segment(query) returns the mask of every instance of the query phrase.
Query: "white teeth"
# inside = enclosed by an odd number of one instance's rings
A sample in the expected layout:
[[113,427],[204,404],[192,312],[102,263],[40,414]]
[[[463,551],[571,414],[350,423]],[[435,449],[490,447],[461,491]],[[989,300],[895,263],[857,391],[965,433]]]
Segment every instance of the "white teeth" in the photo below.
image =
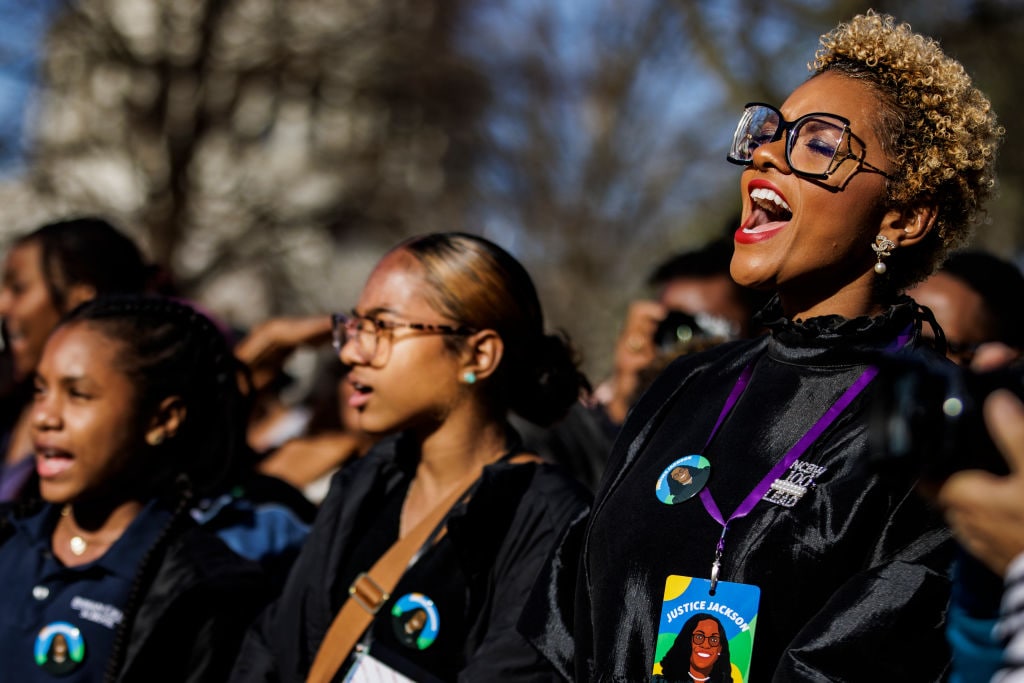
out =
[[756,188],[749,193],[752,200],[763,208],[770,210],[775,209],[780,209],[792,213],[790,207],[775,191],[765,188]]

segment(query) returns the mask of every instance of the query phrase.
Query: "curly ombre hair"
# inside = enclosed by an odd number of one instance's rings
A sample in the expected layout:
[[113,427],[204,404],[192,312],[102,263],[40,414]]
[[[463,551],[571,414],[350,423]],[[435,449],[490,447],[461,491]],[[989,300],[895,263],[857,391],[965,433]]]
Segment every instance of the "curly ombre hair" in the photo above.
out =
[[832,72],[868,83],[880,98],[878,135],[886,154],[894,166],[888,186],[889,201],[894,205],[932,204],[937,207],[936,225],[926,239],[913,247],[894,251],[889,263],[890,283],[900,289],[927,277],[942,261],[949,251],[965,243],[981,207],[995,188],[994,158],[1004,133],[987,97],[973,85],[963,66],[944,53],[936,40],[914,33],[906,22],[897,24],[893,17],[869,11],[823,35],[811,69],[817,73]]

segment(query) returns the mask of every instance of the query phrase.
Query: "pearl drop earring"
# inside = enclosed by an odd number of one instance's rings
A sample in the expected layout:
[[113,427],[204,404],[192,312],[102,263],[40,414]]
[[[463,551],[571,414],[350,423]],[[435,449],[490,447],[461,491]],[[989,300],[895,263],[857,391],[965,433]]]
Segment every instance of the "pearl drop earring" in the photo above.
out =
[[877,274],[882,275],[886,273],[887,267],[882,259],[891,256],[891,250],[895,249],[897,244],[880,233],[875,239],[875,243],[871,245],[872,250],[876,253],[877,259],[874,269]]

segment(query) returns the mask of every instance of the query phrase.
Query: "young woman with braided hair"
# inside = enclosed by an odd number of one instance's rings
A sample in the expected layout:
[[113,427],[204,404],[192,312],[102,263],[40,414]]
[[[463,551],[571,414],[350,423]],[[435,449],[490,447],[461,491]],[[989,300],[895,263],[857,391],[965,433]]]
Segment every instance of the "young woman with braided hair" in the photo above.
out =
[[[265,579],[257,566],[237,556],[208,531],[197,526],[188,513],[195,498],[217,491],[236,456],[244,452],[248,404],[238,388],[238,365],[220,330],[189,306],[157,297],[98,298],[70,312],[47,341],[37,368],[31,415],[36,468],[44,503],[33,510],[8,510],[0,525],[0,580],[4,581],[7,606],[0,613],[0,659],[10,680],[46,680],[58,674],[65,681],[222,681],[226,677],[244,630],[266,599]],[[54,662],[51,652],[68,653]]]
[[10,375],[0,390],[0,502],[33,497],[38,491],[32,478],[31,427],[27,407],[31,400],[32,376],[47,337],[65,313],[93,297],[116,294],[138,294],[148,290],[158,270],[147,262],[133,240],[105,220],[97,217],[76,217],[45,224],[15,239],[5,255],[0,286],[0,317],[4,342],[4,352]]

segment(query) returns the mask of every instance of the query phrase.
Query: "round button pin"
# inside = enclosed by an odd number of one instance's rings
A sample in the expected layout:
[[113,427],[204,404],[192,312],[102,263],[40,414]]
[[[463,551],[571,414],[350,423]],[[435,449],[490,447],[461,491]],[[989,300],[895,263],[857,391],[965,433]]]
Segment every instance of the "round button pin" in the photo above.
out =
[[434,602],[428,597],[420,593],[408,593],[397,600],[391,610],[393,631],[400,642],[407,647],[423,650],[430,646],[437,637],[439,629],[439,614]]
[[707,483],[710,473],[710,462],[702,456],[694,454],[677,459],[667,466],[660,475],[656,483],[656,495],[659,501],[668,505],[678,504],[694,497],[702,490]]
[[34,658],[38,666],[50,673],[58,676],[66,674],[76,669],[81,663],[85,656],[85,644],[80,630],[72,624],[65,622],[53,622],[42,629],[37,636],[34,649]]

